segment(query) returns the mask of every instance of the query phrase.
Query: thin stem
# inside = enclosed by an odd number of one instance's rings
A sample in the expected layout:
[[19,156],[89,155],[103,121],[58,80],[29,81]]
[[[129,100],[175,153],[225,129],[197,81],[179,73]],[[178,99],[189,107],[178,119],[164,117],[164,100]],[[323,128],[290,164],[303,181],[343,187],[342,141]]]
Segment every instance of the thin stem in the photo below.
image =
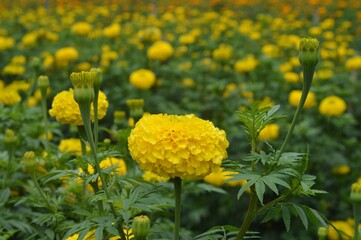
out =
[[47,207],[51,212],[55,214],[57,211],[53,207],[48,200],[48,199],[43,191],[40,186],[35,175],[34,169],[32,169],[30,174],[33,181],[37,190],[44,201]]
[[[97,156],[97,148],[96,148],[93,136],[91,129],[90,120],[90,104],[79,104],[80,111],[83,119],[84,127],[91,150],[94,159],[95,165],[95,170],[99,175],[102,185],[103,188],[108,201],[109,201],[109,205],[115,220],[117,216],[115,209],[113,205],[110,201],[111,199],[109,191],[107,187],[105,178],[101,170],[99,162]],[[119,233],[122,240],[126,240],[125,233],[121,230],[119,230]]]
[[314,70],[315,69],[310,69],[306,68],[303,75],[304,77],[304,83],[302,88],[302,92],[300,100],[289,129],[287,133],[286,137],[275,160],[276,160],[276,163],[280,158],[285,149],[286,145],[288,142],[296,124],[298,118],[301,112],[307,98],[310,88],[313,76]]
[[96,149],[97,151],[98,139],[98,102],[99,90],[95,90],[94,97],[93,105],[94,111],[94,127],[93,131],[94,135],[94,140]]
[[245,235],[256,215],[257,211],[257,202],[258,202],[256,194],[254,190],[255,189],[251,189],[251,194],[250,201],[246,215],[246,216],[243,222],[237,235],[236,240],[243,240]]
[[355,221],[354,228],[354,240],[359,240],[359,226],[361,214],[361,207],[359,202],[354,202],[353,205],[353,213]]
[[47,108],[46,93],[46,89],[45,91],[41,91],[41,100],[43,116],[44,125],[45,139],[45,150],[48,151],[49,151],[49,140],[48,125]]
[[174,240],[179,240],[180,238],[180,233],[179,235],[180,230],[180,226],[181,208],[181,186],[182,182],[181,178],[177,177],[176,176],[173,180],[174,185],[175,201],[175,225]]

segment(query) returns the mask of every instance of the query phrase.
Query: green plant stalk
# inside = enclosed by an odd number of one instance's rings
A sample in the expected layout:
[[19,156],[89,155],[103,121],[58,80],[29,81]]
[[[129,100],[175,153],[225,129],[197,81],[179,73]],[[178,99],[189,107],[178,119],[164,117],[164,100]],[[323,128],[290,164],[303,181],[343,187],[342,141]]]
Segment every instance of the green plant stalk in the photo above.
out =
[[54,214],[58,213],[56,212],[58,211],[54,208],[53,207],[48,200],[48,199],[45,194],[41,188],[35,175],[35,169],[31,169],[31,173],[30,174],[33,181],[35,185],[35,186],[39,193],[41,197],[44,201],[48,209]]
[[[243,221],[239,231],[236,237],[236,240],[243,240],[246,233],[254,219],[256,215],[257,211],[257,205],[258,201],[256,193],[254,187],[251,187],[251,194],[249,204],[245,218]],[[256,138],[253,133],[252,135],[251,144],[251,153],[254,153],[256,150]],[[252,169],[253,169],[255,164],[253,160],[252,165]]]
[[360,202],[353,202],[353,213],[355,222],[354,227],[354,240],[359,240],[359,228],[361,213],[361,207]]
[[179,240],[180,238],[180,233],[179,235],[180,230],[180,226],[181,208],[181,191],[182,179],[178,177],[175,177],[173,180],[174,185],[175,201],[175,227],[174,236],[174,240]]
[[94,130],[93,128],[94,140],[96,149],[97,151],[98,139],[98,103],[99,93],[99,89],[94,89],[94,99],[93,103],[94,115]]
[[313,67],[308,67],[303,69],[303,77],[304,77],[301,97],[290,127],[284,140],[282,144],[279,152],[275,160],[278,161],[283,153],[288,142],[293,131],[299,116],[301,112],[307,98],[311,85],[315,68]]
[[12,144],[11,146],[8,146],[8,163],[7,167],[6,174],[4,174],[3,181],[3,188],[5,188],[7,184],[7,182],[10,177],[12,173],[12,162],[14,161],[15,157],[15,148]]
[[[84,127],[87,137],[87,139],[90,145],[91,151],[92,152],[95,164],[95,169],[99,176],[102,182],[102,185],[106,196],[109,202],[109,205],[115,219],[117,218],[117,215],[115,209],[113,205],[110,201],[110,194],[106,184],[105,178],[101,170],[99,162],[97,156],[97,148],[96,148],[93,136],[91,129],[90,118],[90,104],[79,104],[79,106],[84,125]],[[119,230],[119,233],[122,240],[126,240],[125,233],[121,230]]]
[[46,91],[41,90],[41,101],[43,117],[44,128],[45,138],[45,150],[48,151],[49,151],[49,140],[48,125],[47,108]]

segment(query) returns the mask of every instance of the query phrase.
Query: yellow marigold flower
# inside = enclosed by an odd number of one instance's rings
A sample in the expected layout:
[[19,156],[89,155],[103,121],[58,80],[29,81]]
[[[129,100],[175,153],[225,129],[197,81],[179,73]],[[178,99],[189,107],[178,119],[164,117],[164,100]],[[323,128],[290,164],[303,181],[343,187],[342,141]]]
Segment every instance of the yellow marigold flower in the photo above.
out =
[[297,83],[299,80],[299,75],[297,73],[293,72],[285,72],[284,75],[283,74],[285,80],[290,83]]
[[[90,230],[85,236],[83,240],[95,240],[96,238],[94,234],[95,232],[95,230]],[[134,237],[132,234],[132,229],[123,229],[123,233],[124,232],[126,236],[126,240],[130,240],[135,238]],[[67,237],[66,240],[77,240],[80,234],[76,233],[71,236]],[[119,236],[115,236],[108,239],[111,240],[117,240],[121,238]]]
[[[296,107],[297,107],[301,97],[302,93],[302,91],[300,90],[293,90],[289,95],[289,96],[288,100],[291,106]],[[310,91],[306,99],[305,103],[303,107],[305,109],[309,109],[315,107],[317,104],[316,99],[316,95],[312,92]]]
[[278,124],[267,124],[260,132],[258,138],[261,141],[276,140],[279,136],[280,129]]
[[143,42],[153,42],[161,40],[162,34],[161,30],[157,27],[155,27],[151,26],[153,27],[148,27],[144,29],[137,32],[137,37]]
[[[222,186],[225,184],[233,187],[238,186],[242,186],[248,181],[244,180],[238,181],[239,180],[233,181],[231,181],[225,182],[233,176],[231,175],[237,174],[237,172],[229,171],[224,171],[224,169],[222,168],[220,168],[216,171],[211,173],[203,178],[204,181],[215,186],[221,187]],[[251,190],[246,190],[249,191]]]
[[219,168],[223,159],[227,157],[226,149],[229,145],[224,131],[217,128],[209,121],[204,120],[192,115],[184,115],[150,114],[144,116],[137,122],[128,139],[128,147],[132,157],[136,160],[140,167],[144,171],[151,171],[161,176],[166,177],[194,178],[203,177]]
[[361,56],[356,56],[354,57],[353,57],[347,60],[346,61],[345,65],[347,69],[352,70],[361,69]]
[[[75,101],[73,97],[73,88],[68,91],[63,91],[57,94],[54,98],[52,103],[52,107],[49,111],[50,116],[55,117],[57,121],[63,124],[79,125],[83,125],[83,123],[80,112],[79,105]],[[104,93],[101,91],[99,92],[98,107],[98,118],[101,119],[105,116],[109,104]],[[91,106],[91,120],[93,120],[93,103]]]
[[348,174],[351,170],[351,168],[346,164],[345,164],[335,167],[332,168],[332,173],[336,175],[344,175]]
[[[81,155],[82,153],[81,144],[80,139],[76,138],[68,138],[70,139],[65,139],[61,140],[58,146],[59,151],[62,152],[69,152],[73,153],[77,155]],[[90,149],[89,146],[86,146],[87,151],[91,150]]]
[[[348,222],[346,221],[337,220],[339,221],[331,221],[332,225],[342,233],[342,240],[350,240],[353,238],[354,232],[353,226]],[[328,235],[327,235],[329,240],[340,240],[340,237],[338,232],[331,226],[329,226],[328,229]]]
[[21,65],[26,63],[26,58],[27,57],[23,56],[19,55],[21,56],[16,56],[12,57],[11,61],[12,63]]
[[13,47],[15,42],[13,38],[5,37],[0,36],[0,52],[5,50],[10,49]]
[[327,80],[331,78],[332,78],[333,74],[334,74],[332,70],[330,69],[321,69],[317,71],[316,75],[317,79],[322,80]]
[[275,45],[269,44],[262,46],[262,53],[267,56],[271,58],[275,58],[279,56],[279,47]]
[[75,67],[75,72],[88,71],[92,68],[92,65],[88,62],[82,62],[78,64]]
[[22,65],[20,65],[11,63],[7,65],[3,68],[3,73],[6,75],[22,75],[24,74],[26,70],[24,66]]
[[186,87],[191,87],[195,86],[195,81],[191,78],[183,78],[181,81],[182,85]]
[[115,38],[119,36],[121,31],[121,26],[119,25],[121,24],[115,23],[103,29],[103,36],[105,36],[107,38],[111,39]]
[[180,43],[185,45],[189,45],[194,43],[196,39],[194,35],[190,34],[184,34],[180,36],[178,40],[179,40]]
[[18,91],[12,89],[8,89],[7,87],[0,90],[0,103],[4,105],[13,105],[21,101],[21,97],[18,92]]
[[53,67],[55,61],[55,57],[51,55],[47,55],[47,57],[46,55],[43,61],[43,67],[46,69],[51,69],[49,68]]
[[337,96],[330,96],[325,98],[321,101],[321,102],[319,106],[319,111],[322,115],[329,116],[339,116],[345,111],[347,107],[345,101],[341,98]]
[[73,24],[71,28],[71,32],[80,36],[84,36],[88,35],[91,31],[92,29],[92,25],[90,23],[86,22],[78,22],[74,24]]
[[145,69],[139,69],[133,72],[132,72],[129,78],[129,82],[136,88],[146,90],[150,88],[154,85],[156,81],[156,77],[154,73],[152,71]]
[[38,38],[38,34],[35,33],[35,32],[32,32],[25,34],[22,39],[21,44],[23,46],[28,47],[32,47],[36,45]]
[[156,60],[163,61],[167,60],[173,55],[174,51],[174,50],[171,44],[167,42],[163,41],[157,41],[150,46],[147,51],[147,57],[152,60]]
[[145,171],[142,176],[142,177],[144,181],[153,182],[166,182],[171,178],[167,177],[162,177],[157,174],[150,171]]
[[67,66],[70,62],[78,59],[79,55],[78,50],[73,47],[66,47],[58,49],[55,53],[55,57],[56,63],[58,67],[63,67]]
[[[100,162],[100,167],[101,169],[105,169],[111,167],[115,167],[113,171],[118,175],[125,175],[127,172],[127,168],[124,160],[119,158],[113,157],[109,157],[104,159]],[[90,174],[94,174],[94,170],[92,166],[90,165],[88,165],[88,170]]]
[[241,73],[245,72],[249,72],[251,71],[257,66],[258,62],[255,58],[254,55],[247,55],[245,59],[239,60],[235,63],[234,67],[237,72],[241,72]]
[[220,45],[217,49],[213,50],[212,55],[214,59],[222,61],[227,60],[229,60],[233,55],[233,51],[234,51],[232,46],[227,44],[220,44]]

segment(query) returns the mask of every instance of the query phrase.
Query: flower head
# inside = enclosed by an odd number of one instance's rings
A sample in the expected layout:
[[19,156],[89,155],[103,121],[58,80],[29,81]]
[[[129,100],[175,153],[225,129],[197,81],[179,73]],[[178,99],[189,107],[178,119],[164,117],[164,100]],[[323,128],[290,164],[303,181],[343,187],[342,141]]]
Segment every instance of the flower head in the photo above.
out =
[[154,85],[156,81],[156,77],[154,73],[152,71],[145,69],[139,69],[133,72],[132,72],[129,78],[129,82],[135,87],[139,89],[146,90],[150,88]]
[[[55,117],[57,121],[63,124],[79,125],[83,125],[83,123],[80,112],[79,105],[75,101],[73,97],[73,90],[71,89],[68,91],[63,91],[57,94],[54,98],[52,103],[52,107],[49,111],[50,116]],[[109,104],[104,93],[100,91],[99,93],[98,106],[98,118],[101,119],[105,116]],[[93,110],[91,110],[91,120],[93,120]],[[93,108],[93,103],[90,107]]]
[[128,139],[128,145],[131,155],[137,162],[142,170],[147,171],[151,171],[161,176],[166,177],[194,178],[203,177],[213,171],[217,170],[220,166],[222,161],[227,155],[226,149],[229,145],[224,131],[217,128],[209,121],[203,120],[193,115],[184,115],[150,114],[144,116],[137,122]]
[[[303,91],[297,90],[293,90],[289,95],[289,102],[293,107],[297,107],[301,98],[302,92]],[[315,107],[317,104],[316,100],[316,96],[313,92],[309,92],[304,105],[303,108],[305,109],[309,109]]]
[[329,116],[335,116],[335,117],[339,116],[345,111],[347,107],[345,101],[341,98],[337,96],[330,96],[325,98],[321,101],[321,102],[319,106],[319,111],[322,115]]
[[149,59],[154,60],[164,61],[168,59],[173,55],[174,51],[174,50],[171,44],[167,42],[163,41],[158,41],[154,43],[149,48],[147,51],[147,55]]
[[299,60],[303,67],[314,67],[317,65],[319,56],[319,42],[317,39],[313,38],[303,38],[300,40],[299,49]]
[[278,124],[268,124],[261,130],[258,137],[260,141],[276,140],[279,136],[280,128]]

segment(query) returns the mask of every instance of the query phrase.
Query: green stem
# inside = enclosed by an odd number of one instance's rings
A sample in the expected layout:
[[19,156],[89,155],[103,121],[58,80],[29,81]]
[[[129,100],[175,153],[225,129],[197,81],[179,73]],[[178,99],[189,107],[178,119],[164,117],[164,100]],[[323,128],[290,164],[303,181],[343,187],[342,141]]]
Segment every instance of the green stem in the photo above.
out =
[[301,112],[306,100],[310,89],[314,71],[314,68],[308,69],[310,68],[305,68],[303,72],[304,79],[304,83],[302,88],[302,92],[300,100],[289,129],[287,133],[286,137],[275,160],[278,161],[283,153],[293,131],[296,124],[298,118]]
[[180,230],[180,226],[181,208],[181,186],[182,182],[181,178],[177,177],[176,176],[173,180],[174,185],[175,199],[175,225],[174,240],[179,240],[180,238],[180,233],[179,235]]
[[257,196],[253,188],[251,190],[250,204],[249,204],[245,219],[244,220],[237,235],[236,240],[243,240],[245,235],[256,215],[257,211],[257,203],[258,201]]
[[7,184],[8,180],[12,174],[13,170],[12,163],[14,161],[15,157],[15,146],[11,145],[8,148],[8,162],[7,167],[6,174],[4,174],[3,181],[3,187],[5,188]]
[[98,102],[99,90],[95,90],[94,97],[93,105],[94,111],[94,127],[93,131],[94,135],[94,141],[96,145],[95,146],[97,150],[98,140]]
[[[95,165],[95,172],[99,174],[100,179],[102,183],[102,186],[108,201],[109,201],[109,205],[112,213],[114,217],[114,219],[117,219],[117,215],[115,209],[113,205],[110,201],[111,199],[109,191],[107,187],[105,178],[101,170],[99,162],[97,156],[97,150],[91,129],[90,118],[90,104],[79,104],[80,111],[83,119],[84,127],[91,150],[94,159]],[[122,229],[118,231],[122,240],[126,240],[125,234],[124,233]]]
[[355,222],[354,227],[354,240],[359,240],[359,226],[361,214],[361,207],[359,202],[354,202],[353,205],[353,213]]
[[35,175],[34,169],[32,169],[30,174],[33,181],[37,190],[44,201],[47,207],[51,212],[55,214],[57,211],[53,207],[48,200],[48,199],[45,194],[41,188]]
[[46,93],[46,89],[45,91],[41,91],[41,100],[43,116],[44,125],[45,141],[45,150],[48,151],[49,151],[49,140],[48,125],[47,108]]

